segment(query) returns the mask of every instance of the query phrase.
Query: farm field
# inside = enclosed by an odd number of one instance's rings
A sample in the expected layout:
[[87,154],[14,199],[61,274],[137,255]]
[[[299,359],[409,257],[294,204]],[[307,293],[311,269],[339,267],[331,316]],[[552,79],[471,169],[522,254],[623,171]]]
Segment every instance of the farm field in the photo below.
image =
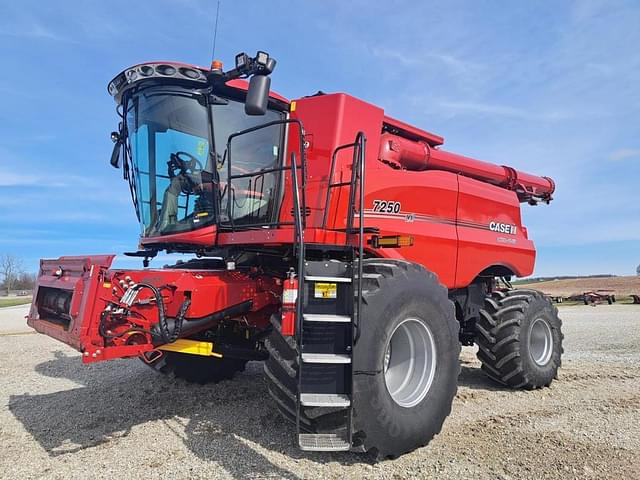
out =
[[531,288],[542,291],[546,294],[557,296],[568,296],[582,293],[587,291],[600,290],[614,290],[617,297],[628,296],[633,294],[640,295],[640,277],[636,276],[621,276],[617,277],[589,278],[566,279],[518,284],[517,288]]

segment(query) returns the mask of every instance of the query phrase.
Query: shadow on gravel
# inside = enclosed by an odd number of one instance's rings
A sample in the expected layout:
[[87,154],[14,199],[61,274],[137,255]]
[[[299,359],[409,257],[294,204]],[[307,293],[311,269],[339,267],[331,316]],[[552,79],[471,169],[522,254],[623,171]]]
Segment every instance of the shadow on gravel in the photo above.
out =
[[487,375],[474,363],[461,360],[461,371],[458,380],[458,385],[461,386],[476,390],[493,391],[509,391],[512,389],[499,384],[487,377]]
[[[8,408],[50,456],[64,455],[100,445],[128,436],[133,428],[151,422],[164,422],[166,427],[175,431],[177,441],[182,441],[189,450],[202,459],[216,463],[236,478],[274,477],[292,479],[299,478],[296,474],[272,463],[260,450],[295,459],[302,458],[320,463],[334,462],[346,465],[357,463],[376,463],[370,456],[349,453],[327,454],[299,451],[294,445],[294,427],[279,416],[263,381],[261,363],[248,363],[247,370],[233,380],[205,386],[193,385],[158,374],[135,360],[124,360],[83,366],[79,357],[56,352],[56,358],[36,366],[36,372],[49,377],[68,379],[77,384],[77,388],[36,395],[11,395]],[[159,451],[159,457],[172,453]]]

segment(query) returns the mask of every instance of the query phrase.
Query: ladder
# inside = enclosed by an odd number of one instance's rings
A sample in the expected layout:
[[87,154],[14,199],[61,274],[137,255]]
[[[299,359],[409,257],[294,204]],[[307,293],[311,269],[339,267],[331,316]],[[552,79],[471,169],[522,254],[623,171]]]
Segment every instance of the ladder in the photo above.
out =
[[[359,324],[359,313],[361,309],[362,288],[357,279],[362,278],[362,263],[356,260],[363,257],[363,189],[365,142],[364,134],[358,133],[354,142],[337,148],[332,159],[330,183],[327,193],[327,205],[333,188],[344,184],[331,184],[337,151],[347,148],[353,148],[352,178],[349,187],[349,201],[346,227],[347,241],[345,245],[305,245],[296,173],[295,157],[292,158],[292,172],[299,282],[296,332],[298,351],[298,386],[296,402],[296,425],[299,448],[308,451],[347,451],[352,447],[353,394],[353,374],[352,355]],[[301,416],[309,413],[314,418],[326,414],[331,414],[331,429],[327,431],[305,432],[301,427]],[[357,242],[357,251],[349,241],[355,234]],[[355,214],[360,218],[356,229],[353,224]],[[339,255],[328,256],[323,254],[326,249]],[[359,190],[359,206],[356,212],[356,194]],[[326,229],[326,216],[322,224]]]
[[[326,260],[322,261],[305,261],[304,277],[300,280],[303,284],[302,319],[299,340],[299,364],[297,410],[298,441],[301,450],[324,451],[334,451],[349,450],[351,446],[352,398],[352,372],[354,289],[352,270],[353,261]],[[331,432],[304,433],[300,429],[300,415],[313,409],[313,417],[327,413],[332,415],[332,425],[337,425]]]

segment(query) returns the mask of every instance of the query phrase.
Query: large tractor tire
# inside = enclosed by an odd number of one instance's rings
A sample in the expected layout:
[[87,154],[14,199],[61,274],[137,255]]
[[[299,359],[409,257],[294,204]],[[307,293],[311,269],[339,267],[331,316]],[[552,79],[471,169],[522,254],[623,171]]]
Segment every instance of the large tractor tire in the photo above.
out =
[[[448,298],[446,288],[440,284],[436,276],[419,265],[402,261],[382,259],[368,259],[363,262],[363,299],[360,330],[353,352],[354,387],[353,396],[353,450],[375,453],[379,458],[392,458],[427,444],[440,431],[445,418],[450,414],[452,402],[457,390],[457,380],[460,369],[459,358],[460,346],[458,338],[459,324],[455,317],[454,305]],[[278,320],[274,315],[274,331],[265,343],[271,355],[264,366],[270,392],[284,417],[295,421],[297,380],[297,348],[292,338],[281,337]],[[315,409],[306,409],[301,416],[301,427],[307,431],[319,433],[334,431],[338,416],[335,412],[319,416]]]
[[230,380],[238,371],[244,371],[247,362],[243,360],[230,359],[172,352],[165,352],[163,358],[160,362],[164,361],[162,365],[158,365],[155,369],[161,373],[173,376],[191,383],[203,384],[212,383],[217,383],[223,380]]
[[477,328],[478,357],[482,363],[482,368],[487,375],[498,383],[514,388],[533,389],[549,386],[553,379],[557,377],[557,371],[561,364],[563,334],[561,330],[562,323],[558,316],[557,309],[542,293],[532,290],[512,290],[504,292],[495,292],[485,300],[485,307],[480,312]]

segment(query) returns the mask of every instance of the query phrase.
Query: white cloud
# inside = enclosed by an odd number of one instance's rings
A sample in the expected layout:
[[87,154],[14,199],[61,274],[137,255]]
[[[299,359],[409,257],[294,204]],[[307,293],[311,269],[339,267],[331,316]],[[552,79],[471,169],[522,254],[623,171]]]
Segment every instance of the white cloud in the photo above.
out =
[[64,188],[74,186],[100,186],[89,177],[74,175],[63,175],[47,173],[35,174],[37,173],[17,173],[5,170],[0,170],[0,187],[33,187],[35,186],[43,188]]
[[58,16],[64,17],[64,23],[52,21],[47,7],[52,8],[44,4],[42,8],[38,10],[12,5],[14,11],[4,12],[3,21],[0,25],[0,36],[76,44],[84,44],[88,41],[110,40],[122,37],[127,31],[127,24],[114,13],[117,9],[110,4],[97,2],[90,8],[80,8],[71,1],[67,4],[58,2],[58,4],[52,6]]
[[17,24],[0,26],[0,36],[5,36],[30,39],[39,39],[53,41],[73,42],[68,37],[63,36],[44,26],[39,22],[32,18],[25,22],[21,22]]
[[446,111],[454,111],[472,114],[499,116],[510,117],[522,119],[549,121],[557,121],[569,119],[573,116],[568,112],[564,112],[559,110],[544,112],[532,111],[528,109],[513,107],[514,106],[486,103],[482,103],[458,101],[449,101],[446,100],[438,102],[439,107]]
[[57,209],[46,209],[46,202],[41,202],[36,206],[30,206],[30,208],[24,208],[17,204],[14,208],[2,211],[2,220],[16,225],[27,224],[34,224],[35,221],[47,223],[48,224],[53,223],[80,224],[87,223],[117,225],[121,223],[121,219],[110,212],[104,211],[100,205],[92,204],[93,205],[72,206],[68,208],[61,206]]
[[640,149],[634,148],[622,148],[614,151],[610,154],[609,158],[614,161],[618,161],[625,160],[632,158],[640,158]]
[[[640,241],[640,220],[625,218],[612,218],[608,219],[594,214],[591,221],[586,215],[583,221],[575,221],[562,225],[560,220],[552,218],[547,222],[535,225],[530,231],[530,238],[539,246],[574,246],[589,245],[609,242]],[[597,221],[597,228],[594,227]]]
[[604,63],[596,62],[588,62],[584,65],[593,72],[603,76],[604,77],[611,77],[614,73],[614,68],[610,65]]
[[385,47],[375,47],[370,50],[374,56],[385,60],[385,65],[389,68],[388,61],[396,62],[399,66],[414,69],[419,68],[423,71],[431,71],[440,69],[444,69],[448,74],[461,77],[464,76],[475,76],[481,71],[486,70],[486,66],[475,61],[471,61],[449,52],[444,53],[431,51],[417,53],[415,49],[408,49],[404,50]]
[[5,171],[0,171],[0,187],[4,187],[25,186],[37,185],[41,181],[41,177],[37,175],[33,175],[17,174]]

